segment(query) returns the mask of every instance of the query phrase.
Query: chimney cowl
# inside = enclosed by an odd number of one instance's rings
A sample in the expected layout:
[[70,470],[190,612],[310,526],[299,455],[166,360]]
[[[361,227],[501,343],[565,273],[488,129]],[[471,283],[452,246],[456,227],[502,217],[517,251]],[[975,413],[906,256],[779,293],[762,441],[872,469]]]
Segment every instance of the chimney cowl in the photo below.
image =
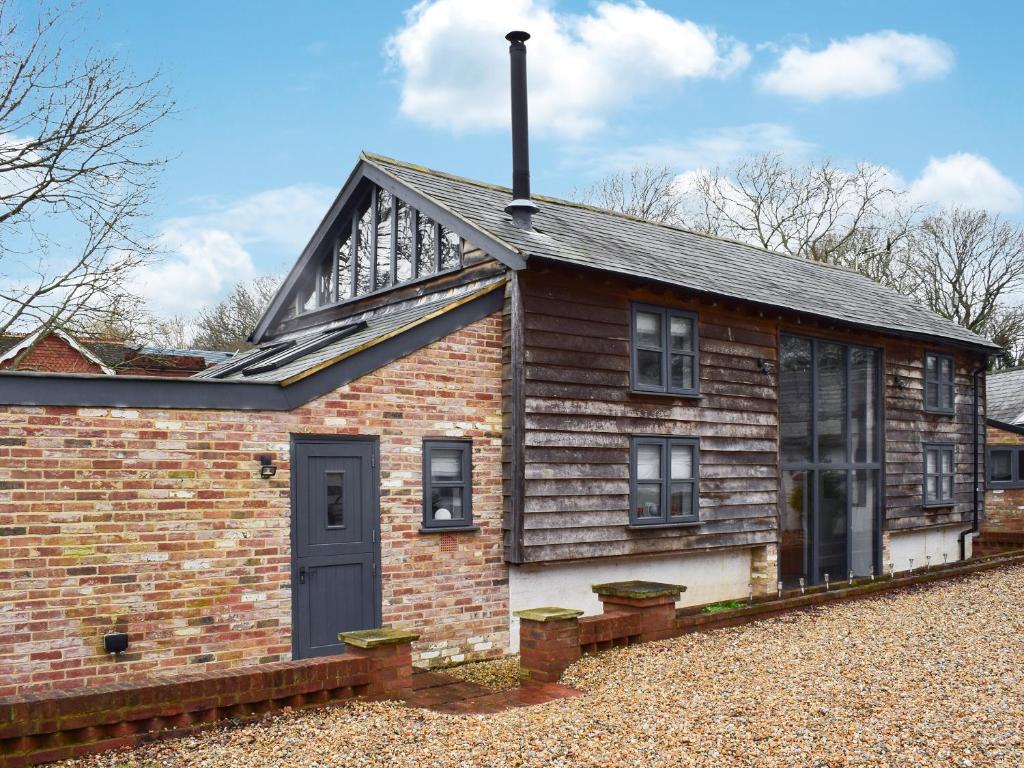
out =
[[527,95],[526,62],[526,50],[525,41],[531,38],[528,32],[515,30],[507,33],[506,38],[509,42],[511,89],[511,107],[513,171],[512,201],[503,209],[512,216],[514,225],[523,229],[532,229],[532,215],[540,209],[531,199],[530,186]]

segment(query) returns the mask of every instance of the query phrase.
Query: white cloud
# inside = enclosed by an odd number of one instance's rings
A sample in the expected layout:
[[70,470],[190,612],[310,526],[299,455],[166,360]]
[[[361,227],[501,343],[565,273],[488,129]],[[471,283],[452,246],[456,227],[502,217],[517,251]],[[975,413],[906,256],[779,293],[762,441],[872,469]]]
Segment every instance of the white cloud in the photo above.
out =
[[407,13],[405,25],[390,38],[387,47],[392,60],[401,71],[401,112],[417,121],[458,132],[504,128],[509,123],[508,54],[503,35],[511,29],[525,29],[533,35],[528,44],[531,128],[576,138],[601,127],[612,112],[628,109],[637,97],[677,86],[686,79],[729,76],[749,64],[748,48],[711,30],[639,3],[599,2],[588,15],[557,14],[548,0],[511,0],[499,3],[476,0],[424,0]]
[[712,167],[718,164],[726,165],[742,157],[768,151],[781,152],[788,160],[793,161],[808,157],[816,147],[813,143],[801,139],[787,126],[771,123],[758,123],[749,125],[725,127],[712,132],[697,133],[682,141],[639,145],[623,148],[604,155],[597,169],[602,172],[627,169],[639,164],[666,165],[686,170]]
[[958,153],[930,160],[919,178],[912,183],[909,190],[910,196],[917,202],[925,204],[954,205],[982,208],[997,212],[1011,212],[1020,210],[1024,201],[1021,187],[1003,174],[986,158],[968,153]]
[[148,307],[156,314],[190,314],[224,296],[234,284],[283,267],[291,267],[329,206],[332,191],[324,187],[309,185],[294,185],[262,192],[231,201],[209,199],[202,202],[207,209],[204,213],[168,220],[159,227],[158,241],[165,255],[162,260],[138,273],[134,289],[147,300]]
[[791,47],[782,54],[776,67],[760,77],[760,86],[766,90],[811,101],[819,101],[832,97],[856,98],[874,96],[899,90],[910,82],[942,76],[952,69],[954,58],[952,50],[943,42],[926,36],[883,31],[831,42],[825,49],[815,52],[796,46]]

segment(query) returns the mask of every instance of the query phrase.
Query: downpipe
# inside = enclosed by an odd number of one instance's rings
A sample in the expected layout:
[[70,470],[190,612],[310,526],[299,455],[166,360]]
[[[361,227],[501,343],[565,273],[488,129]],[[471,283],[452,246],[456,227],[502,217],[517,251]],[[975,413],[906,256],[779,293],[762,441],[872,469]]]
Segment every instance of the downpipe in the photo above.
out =
[[966,538],[979,531],[980,479],[980,452],[979,439],[980,435],[979,398],[979,381],[984,369],[979,367],[973,371],[973,391],[972,395],[973,405],[973,496],[972,523],[971,527],[962,531],[959,536],[960,560],[966,560]]

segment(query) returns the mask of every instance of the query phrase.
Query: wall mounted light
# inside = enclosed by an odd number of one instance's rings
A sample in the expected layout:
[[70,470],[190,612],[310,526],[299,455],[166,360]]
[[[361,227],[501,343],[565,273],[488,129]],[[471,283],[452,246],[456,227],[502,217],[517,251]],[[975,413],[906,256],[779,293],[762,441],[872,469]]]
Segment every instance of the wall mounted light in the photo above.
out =
[[894,382],[897,389],[901,392],[906,390],[908,386],[908,381],[903,375],[896,374],[894,377]]
[[120,654],[127,650],[128,646],[128,635],[125,633],[111,633],[104,635],[103,640],[104,651],[109,654]]
[[270,479],[276,475],[277,467],[273,463],[273,457],[270,455],[262,455],[259,457],[260,465],[260,476],[264,479]]
[[775,366],[773,361],[765,358],[759,358],[756,362],[761,373],[768,375],[774,372]]

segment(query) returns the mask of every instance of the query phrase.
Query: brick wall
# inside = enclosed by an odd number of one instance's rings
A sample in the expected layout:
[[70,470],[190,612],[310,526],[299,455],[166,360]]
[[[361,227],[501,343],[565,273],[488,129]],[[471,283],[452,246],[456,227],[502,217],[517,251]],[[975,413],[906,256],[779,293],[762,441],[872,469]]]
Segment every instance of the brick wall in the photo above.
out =
[[[497,313],[290,413],[0,406],[0,696],[47,685],[66,688],[89,682],[112,682],[169,670],[217,669],[290,658],[289,434],[377,435],[380,439],[383,597],[383,623],[421,631],[415,658],[431,662],[498,655],[508,643],[507,575],[501,548],[501,318]],[[474,515],[479,534],[421,535],[421,438],[440,436],[473,438]],[[128,653],[116,661],[101,653],[102,634],[126,630],[132,639]],[[271,452],[280,468],[273,481],[259,479],[257,456]]]
[[[985,520],[984,527],[1024,532],[1024,489],[987,489],[985,496]],[[1024,436],[994,427],[990,426],[987,429],[987,441],[989,448],[1001,445],[1024,445]]]
[[[60,337],[51,334],[46,336],[29,351],[19,362],[18,369],[25,371],[43,371],[77,373],[102,373],[101,368],[85,357]],[[0,368],[11,368],[14,361],[6,361],[0,364]]]

